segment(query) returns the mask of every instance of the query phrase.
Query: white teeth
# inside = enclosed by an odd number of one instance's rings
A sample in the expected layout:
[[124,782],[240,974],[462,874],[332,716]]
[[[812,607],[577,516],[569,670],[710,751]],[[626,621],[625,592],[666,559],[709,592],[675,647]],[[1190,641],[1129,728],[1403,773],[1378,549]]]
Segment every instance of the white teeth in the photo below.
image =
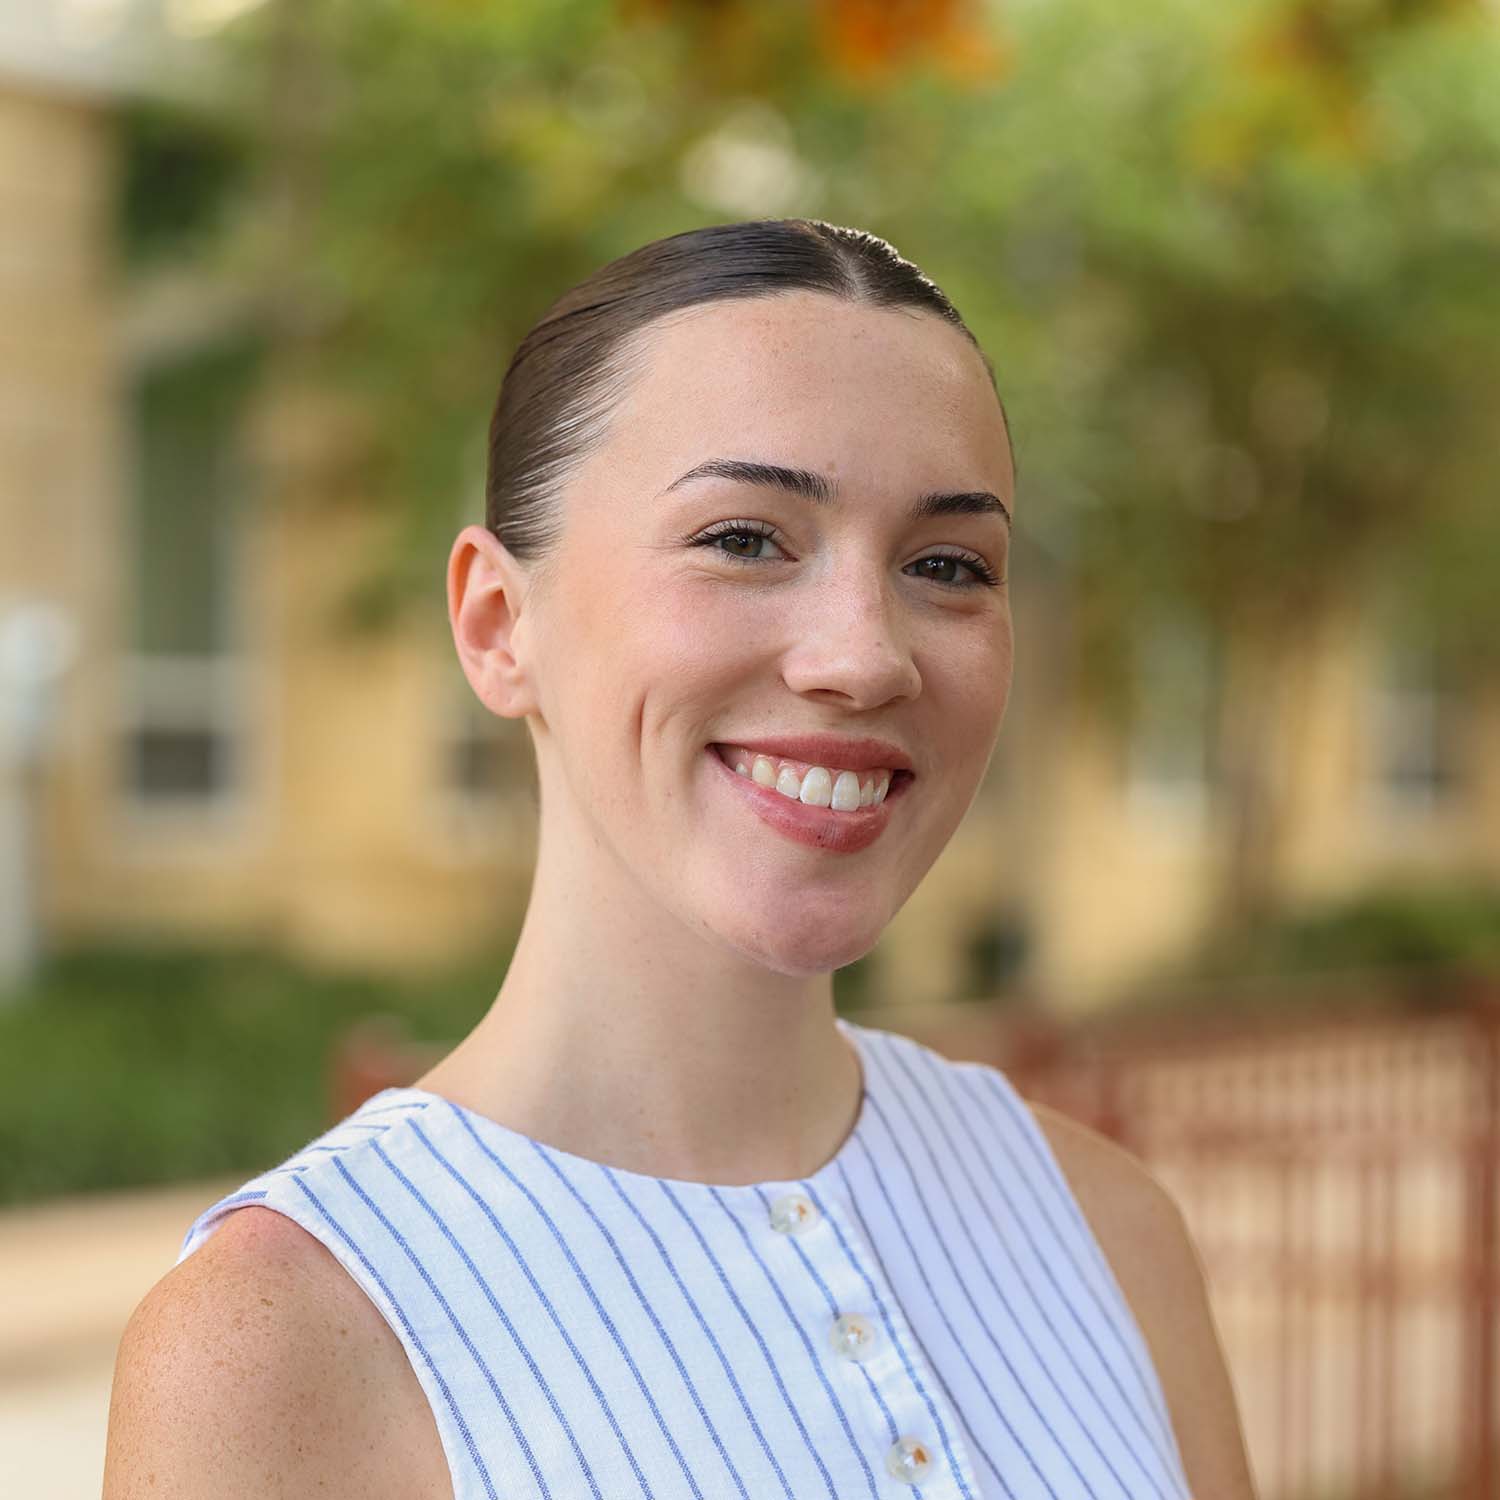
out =
[[858,776],[853,771],[841,771],[831,787],[830,805],[838,810],[845,811],[855,810],[861,806],[861,789]]
[[[812,766],[803,777],[800,793],[800,800],[805,804],[826,807],[830,805],[832,800],[832,778],[828,770],[820,766]],[[791,774],[788,768],[783,774]]]
[[779,763],[764,755],[755,755],[747,762],[746,753],[728,746],[736,773],[806,805],[829,807],[836,811],[853,811],[883,802],[889,789],[893,773],[888,769],[862,773],[812,766],[801,777],[791,764]]

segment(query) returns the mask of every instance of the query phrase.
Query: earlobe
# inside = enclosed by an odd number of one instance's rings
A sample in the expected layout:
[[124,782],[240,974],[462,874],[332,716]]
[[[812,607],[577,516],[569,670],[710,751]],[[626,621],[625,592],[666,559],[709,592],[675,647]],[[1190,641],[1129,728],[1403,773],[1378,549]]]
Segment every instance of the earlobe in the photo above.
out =
[[470,685],[482,703],[499,717],[524,717],[534,706],[528,675],[522,661],[522,608],[526,592],[523,572],[503,544],[482,526],[466,526],[454,541],[448,562],[447,587],[450,623],[459,659]]

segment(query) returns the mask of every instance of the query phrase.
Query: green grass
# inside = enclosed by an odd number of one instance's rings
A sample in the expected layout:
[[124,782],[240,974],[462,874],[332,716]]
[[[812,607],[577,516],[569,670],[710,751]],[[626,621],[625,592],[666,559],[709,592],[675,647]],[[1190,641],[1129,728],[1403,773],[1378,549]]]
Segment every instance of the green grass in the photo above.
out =
[[377,1012],[398,1016],[412,1039],[457,1042],[483,1015],[504,975],[509,948],[417,982],[318,970],[259,951],[153,950],[112,947],[70,952],[50,962],[36,984],[0,1003],[0,1205],[37,1201],[62,1195],[256,1171],[281,1159],[328,1125],[330,1049],[349,1024]]

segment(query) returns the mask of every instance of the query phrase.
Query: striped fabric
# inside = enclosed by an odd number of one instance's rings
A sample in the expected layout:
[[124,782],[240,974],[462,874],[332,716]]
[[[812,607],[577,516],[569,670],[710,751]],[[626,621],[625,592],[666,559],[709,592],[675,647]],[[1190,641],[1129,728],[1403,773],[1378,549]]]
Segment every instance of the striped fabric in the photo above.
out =
[[949,1059],[909,1038],[839,1018],[864,1063],[865,1093],[856,1127],[832,1159],[809,1178],[730,1187],[637,1175],[553,1149],[419,1088],[386,1089],[298,1153],[212,1205],[188,1229],[179,1263],[234,1209],[255,1203],[287,1215],[324,1244],[365,1291],[402,1341],[434,1414],[458,1499],[720,1500],[839,1500],[918,1495],[934,1500],[1182,1500],[1188,1491],[1161,1388],[1139,1328],[1041,1130],[1002,1071]]

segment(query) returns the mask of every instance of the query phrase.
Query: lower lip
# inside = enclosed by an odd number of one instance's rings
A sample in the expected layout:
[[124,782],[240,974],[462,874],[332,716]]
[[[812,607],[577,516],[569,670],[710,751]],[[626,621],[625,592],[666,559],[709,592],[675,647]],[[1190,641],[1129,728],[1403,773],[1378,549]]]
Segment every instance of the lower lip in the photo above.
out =
[[735,771],[725,762],[712,744],[705,751],[711,762],[764,822],[787,838],[804,845],[834,853],[855,853],[873,844],[890,822],[894,805],[900,802],[912,780],[907,776],[894,777],[886,797],[881,803],[847,812],[802,803]]

